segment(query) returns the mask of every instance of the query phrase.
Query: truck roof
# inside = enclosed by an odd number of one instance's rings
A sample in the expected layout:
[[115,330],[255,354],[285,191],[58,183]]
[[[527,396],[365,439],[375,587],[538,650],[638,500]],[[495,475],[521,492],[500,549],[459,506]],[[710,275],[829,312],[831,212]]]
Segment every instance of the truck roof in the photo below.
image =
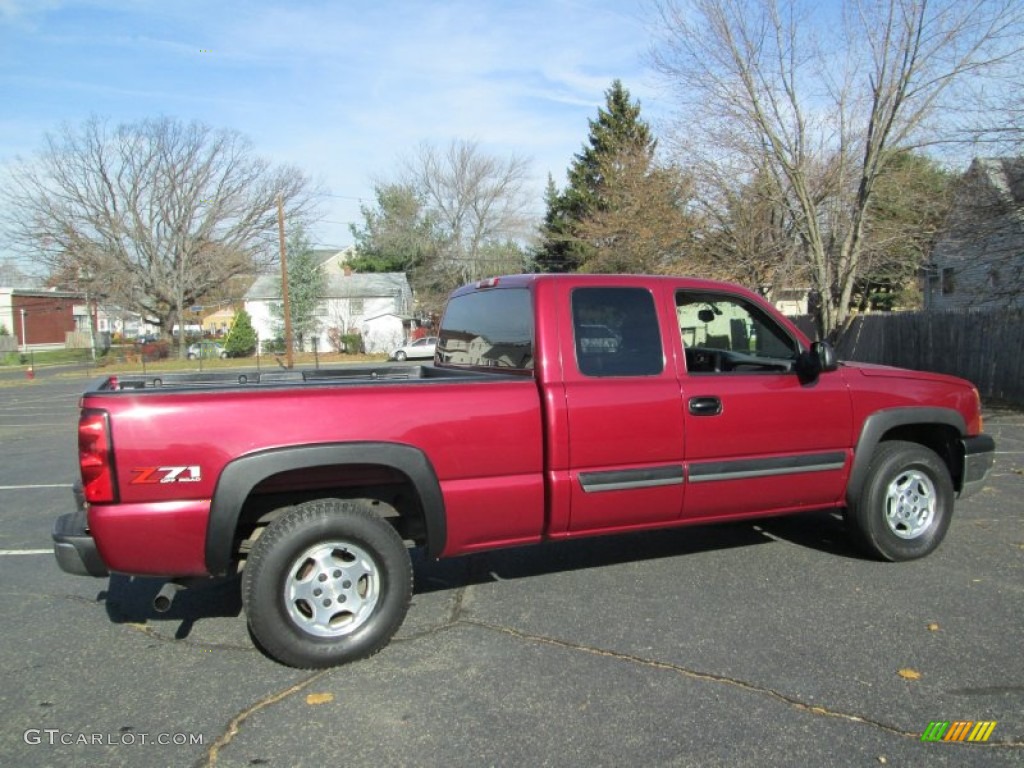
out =
[[533,284],[551,282],[569,282],[574,284],[595,286],[606,285],[637,285],[650,286],[664,282],[670,282],[674,285],[696,290],[711,290],[726,291],[751,296],[758,296],[753,292],[735,283],[687,276],[631,274],[531,273],[527,274],[504,275],[483,279],[464,285],[452,292],[452,297],[483,289],[502,287],[528,287]]

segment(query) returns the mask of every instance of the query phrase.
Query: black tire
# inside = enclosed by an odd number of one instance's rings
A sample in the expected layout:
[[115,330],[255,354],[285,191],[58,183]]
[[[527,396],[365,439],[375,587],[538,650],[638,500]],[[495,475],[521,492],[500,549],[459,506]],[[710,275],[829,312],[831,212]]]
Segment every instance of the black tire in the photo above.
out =
[[864,485],[859,496],[847,510],[846,519],[858,541],[870,555],[889,561],[907,561],[926,556],[939,546],[946,535],[953,513],[954,489],[948,468],[935,452],[917,443],[901,441],[890,441],[879,444],[872,458]]
[[368,657],[385,646],[403,622],[411,600],[413,571],[408,551],[393,527],[357,502],[329,499],[300,504],[270,524],[255,542],[243,569],[242,598],[251,634],[264,651],[279,662],[297,668],[324,668]]
[[395,360],[401,362],[406,361],[407,357],[406,353],[402,351],[395,352]]

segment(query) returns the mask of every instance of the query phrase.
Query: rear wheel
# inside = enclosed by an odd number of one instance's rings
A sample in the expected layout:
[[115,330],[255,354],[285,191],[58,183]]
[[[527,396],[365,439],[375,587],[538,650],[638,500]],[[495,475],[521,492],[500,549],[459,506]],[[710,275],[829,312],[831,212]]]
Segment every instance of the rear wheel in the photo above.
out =
[[847,511],[847,520],[860,542],[870,554],[891,561],[904,561],[923,557],[937,548],[944,538],[950,524],[953,510],[954,489],[948,468],[935,452],[919,444],[901,441],[890,441],[879,445],[871,461],[866,481],[859,496]]
[[395,360],[401,362],[406,360],[407,356],[404,351],[397,351],[395,354]]
[[407,549],[392,526],[354,501],[331,500],[312,501],[298,506],[270,524],[254,544],[243,572],[242,595],[250,630],[261,647],[276,660],[299,669],[328,667],[371,656],[385,646],[404,620],[412,595],[412,568]]

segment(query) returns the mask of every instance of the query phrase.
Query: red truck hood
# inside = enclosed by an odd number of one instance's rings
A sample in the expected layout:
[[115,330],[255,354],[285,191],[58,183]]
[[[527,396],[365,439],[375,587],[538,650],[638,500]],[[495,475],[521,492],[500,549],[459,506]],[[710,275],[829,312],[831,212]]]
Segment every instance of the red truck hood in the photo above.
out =
[[938,373],[900,368],[896,367],[866,363],[844,361],[843,366],[848,369],[856,371],[866,376],[873,377],[898,378],[942,382],[949,384],[971,387],[973,385],[964,379],[949,375]]

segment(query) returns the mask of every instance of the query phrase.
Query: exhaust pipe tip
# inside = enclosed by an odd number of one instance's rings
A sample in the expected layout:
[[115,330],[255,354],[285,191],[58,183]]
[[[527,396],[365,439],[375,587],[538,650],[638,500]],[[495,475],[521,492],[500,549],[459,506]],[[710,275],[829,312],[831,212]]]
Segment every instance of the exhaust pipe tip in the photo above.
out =
[[184,586],[175,582],[167,582],[162,586],[160,590],[154,598],[152,605],[154,610],[159,613],[165,613],[170,610],[174,599],[179,591],[184,590]]

